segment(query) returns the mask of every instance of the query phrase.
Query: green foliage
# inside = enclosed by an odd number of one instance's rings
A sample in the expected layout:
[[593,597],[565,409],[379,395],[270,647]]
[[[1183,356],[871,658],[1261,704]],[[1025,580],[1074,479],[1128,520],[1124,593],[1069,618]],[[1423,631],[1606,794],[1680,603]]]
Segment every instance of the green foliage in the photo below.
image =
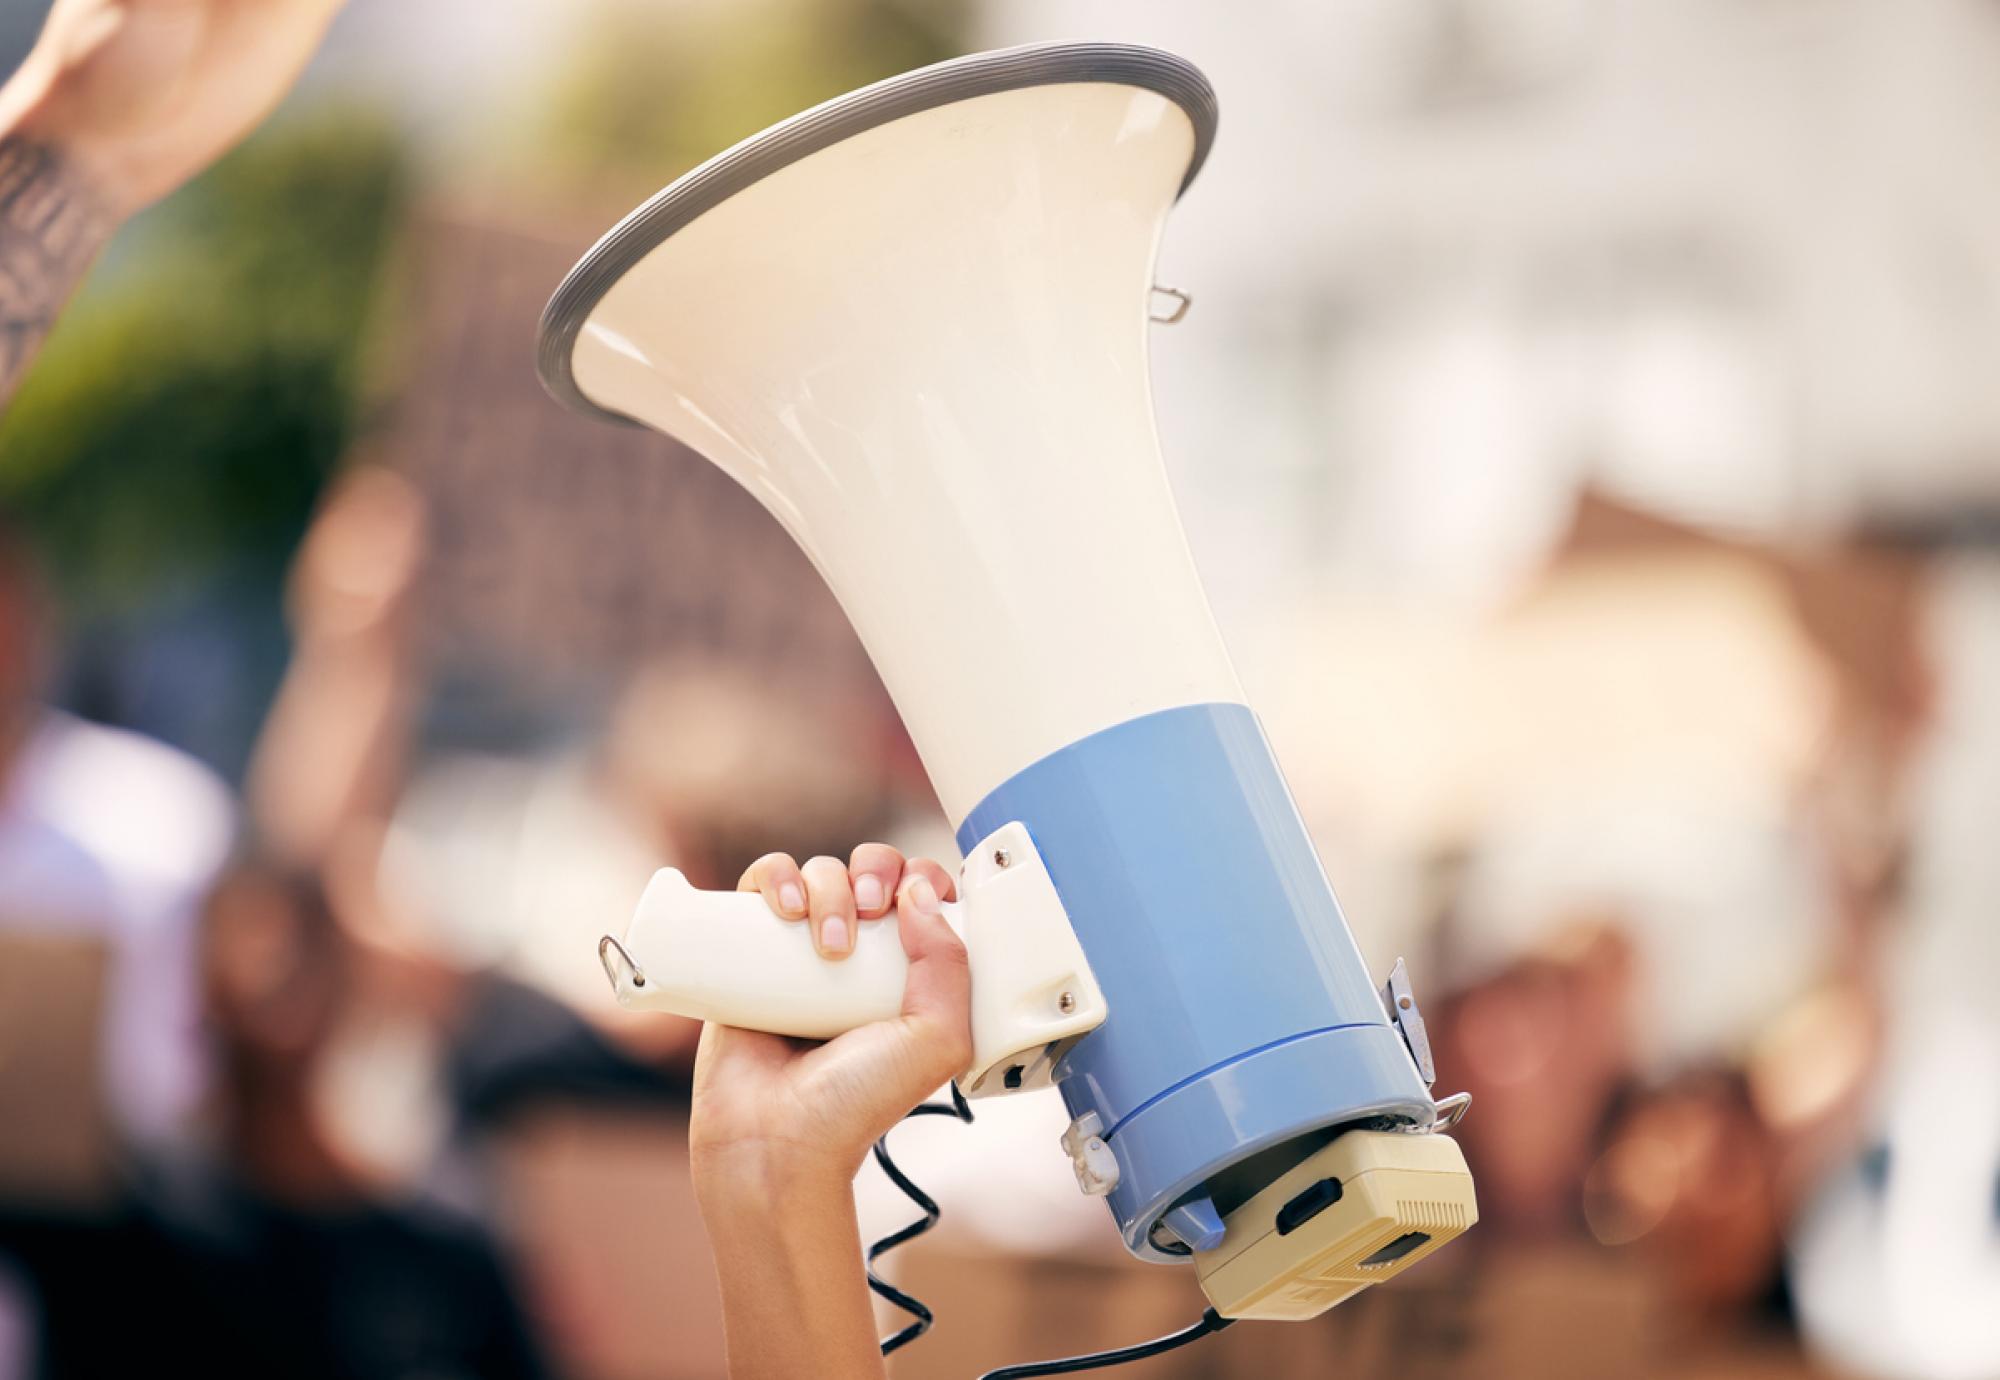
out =
[[600,9],[599,18],[551,93],[547,154],[555,165],[571,171],[587,168],[603,181],[626,173],[649,190],[769,124],[852,88],[961,53],[968,7],[964,0],[737,0],[727,3]]
[[0,503],[28,532],[70,598],[87,606],[129,604],[160,584],[248,556],[279,557],[297,541],[323,480],[338,460],[353,428],[370,316],[394,241],[405,193],[401,148],[385,126],[349,119],[279,129],[252,142],[126,230],[56,331],[0,425]]

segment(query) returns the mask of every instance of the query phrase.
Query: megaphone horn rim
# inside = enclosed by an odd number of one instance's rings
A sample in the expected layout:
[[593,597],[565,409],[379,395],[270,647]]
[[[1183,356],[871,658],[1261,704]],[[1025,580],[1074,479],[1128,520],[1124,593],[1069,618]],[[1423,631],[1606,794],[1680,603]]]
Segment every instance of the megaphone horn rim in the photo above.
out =
[[967,99],[1038,86],[1090,83],[1126,85],[1152,91],[1175,102],[1189,118],[1195,138],[1180,190],[1184,192],[1202,166],[1215,138],[1219,110],[1213,88],[1200,68],[1175,54],[1143,45],[1112,43],[1052,43],[1026,45],[968,55],[898,75],[834,98],[755,134],[693,168],[619,221],[569,271],[545,307],[538,330],[538,374],[554,399],[577,412],[626,425],[638,423],[591,400],[576,385],[572,371],[572,349],[584,323],[607,291],[650,252],[701,215],[771,174],[841,141],[893,121]]

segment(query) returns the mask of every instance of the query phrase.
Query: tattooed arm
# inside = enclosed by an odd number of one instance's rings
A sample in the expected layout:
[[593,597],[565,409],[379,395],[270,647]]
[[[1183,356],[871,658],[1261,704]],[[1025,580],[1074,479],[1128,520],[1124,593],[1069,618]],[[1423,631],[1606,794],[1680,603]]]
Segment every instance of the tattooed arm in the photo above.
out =
[[10,397],[63,304],[103,242],[113,222],[100,196],[58,148],[19,137],[0,138],[0,404]]
[[19,70],[0,87],[0,409],[4,407],[54,318],[106,238],[124,217],[170,191],[211,163],[256,125],[294,82],[341,0],[57,0],[36,45]]

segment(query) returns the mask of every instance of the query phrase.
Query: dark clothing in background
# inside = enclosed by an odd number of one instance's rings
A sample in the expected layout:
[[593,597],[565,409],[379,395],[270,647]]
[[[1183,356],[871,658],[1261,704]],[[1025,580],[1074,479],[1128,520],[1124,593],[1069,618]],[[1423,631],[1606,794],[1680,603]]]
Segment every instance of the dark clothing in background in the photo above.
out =
[[39,1374],[51,1380],[124,1374],[160,1374],[163,1366],[216,1376],[284,1376],[310,1380],[370,1380],[541,1377],[545,1370],[496,1251],[476,1222],[428,1202],[363,1203],[306,1210],[265,1201],[212,1169],[179,1169],[143,1185],[115,1215],[95,1221],[0,1219],[0,1248],[20,1263],[40,1298]]
[[[304,1207],[271,1201],[213,1162],[152,1160],[131,1174],[115,1210],[97,1218],[12,1213],[0,1203],[0,1257],[14,1262],[36,1293],[40,1377],[50,1380],[157,1374],[163,1365],[211,1376],[285,1377],[289,1380],[514,1380],[548,1373],[517,1289],[490,1233],[476,1216],[421,1194]],[[450,1037],[442,1072],[457,1134],[436,1181],[463,1169],[465,1198],[481,1201],[480,1143],[514,1119],[551,1105],[611,1105],[680,1110],[687,1106],[687,1077],[636,1062],[561,1003],[510,979],[479,973]]]
[[492,973],[472,975],[469,996],[449,1043],[443,1076],[459,1134],[469,1140],[504,1127],[511,1119],[546,1106],[625,1106],[686,1112],[691,1094],[687,1070],[663,1070],[635,1060],[564,1004],[528,985]]

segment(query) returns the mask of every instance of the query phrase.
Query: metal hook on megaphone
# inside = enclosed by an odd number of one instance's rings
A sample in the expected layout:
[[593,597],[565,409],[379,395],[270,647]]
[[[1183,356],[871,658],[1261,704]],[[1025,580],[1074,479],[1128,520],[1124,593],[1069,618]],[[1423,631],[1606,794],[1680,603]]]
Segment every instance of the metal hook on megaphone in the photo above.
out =
[[615,993],[622,997],[630,989],[645,987],[647,981],[643,971],[616,937],[606,933],[601,939],[598,948],[599,958]]
[[1156,324],[1172,325],[1178,323],[1186,316],[1192,305],[1192,296],[1183,290],[1170,286],[1155,283],[1151,290],[1154,295],[1168,297],[1174,299],[1174,305],[1168,314],[1162,315],[1156,312],[1149,312],[1149,319]]

